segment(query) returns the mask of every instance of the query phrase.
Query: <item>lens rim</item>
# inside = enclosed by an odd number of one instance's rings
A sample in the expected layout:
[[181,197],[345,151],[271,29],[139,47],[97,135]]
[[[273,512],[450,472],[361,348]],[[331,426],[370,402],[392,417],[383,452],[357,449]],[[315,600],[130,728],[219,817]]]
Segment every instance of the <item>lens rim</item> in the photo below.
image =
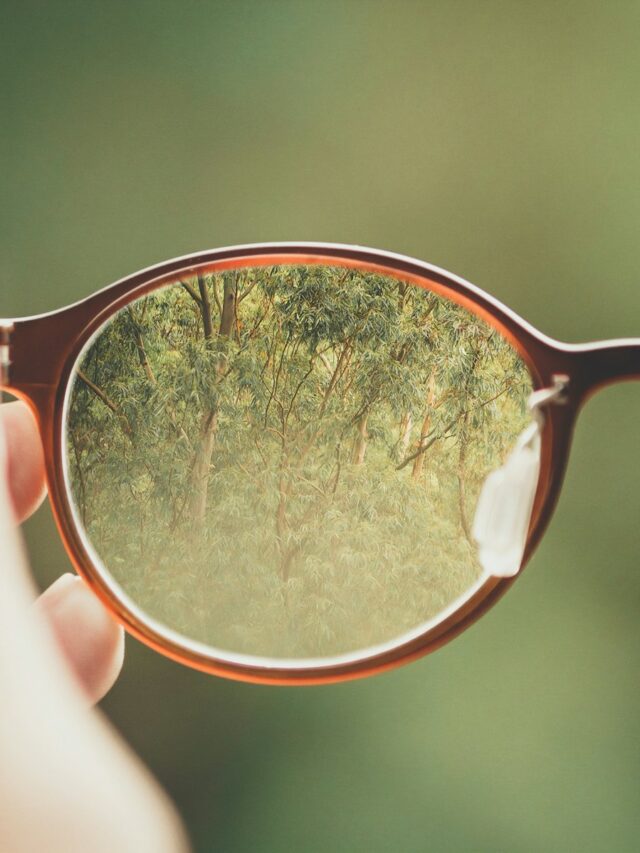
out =
[[[473,593],[460,600],[447,616],[406,639],[342,659],[284,662],[215,654],[208,647],[188,641],[141,613],[101,570],[87,545],[75,513],[66,474],[64,443],[66,410],[73,382],[74,369],[85,348],[110,318],[128,303],[182,275],[206,272],[220,272],[238,267],[277,264],[337,264],[396,277],[431,290],[467,308],[499,331],[520,354],[530,371],[534,389],[549,385],[555,372],[570,372],[573,361],[568,347],[546,337],[496,299],[461,278],[425,262],[392,253],[341,244],[309,243],[273,243],[229,247],[173,259],[128,276],[69,308],[30,321],[34,335],[45,341],[57,338],[58,349],[36,360],[35,370],[45,378],[39,393],[32,388],[28,395],[39,416],[47,456],[47,476],[54,515],[67,550],[76,569],[110,611],[130,633],[160,653],[193,668],[239,680],[275,684],[317,684],[366,676],[400,665],[439,648],[475,621],[504,594],[516,578],[486,578]],[[571,404],[550,408],[543,432],[540,476],[523,564],[524,568],[547,526],[562,483],[576,408]]]

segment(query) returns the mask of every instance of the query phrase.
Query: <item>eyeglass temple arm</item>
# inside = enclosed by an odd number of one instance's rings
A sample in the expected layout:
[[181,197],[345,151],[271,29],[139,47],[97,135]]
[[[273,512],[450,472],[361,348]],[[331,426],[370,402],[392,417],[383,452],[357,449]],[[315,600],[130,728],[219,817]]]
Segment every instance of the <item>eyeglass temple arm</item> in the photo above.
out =
[[32,317],[14,319],[0,319],[0,387],[12,394],[29,398],[41,395],[45,389],[55,388],[70,348],[87,321],[86,311],[83,313],[84,302],[53,312]]
[[640,380],[640,338],[630,338],[574,345],[566,344],[562,347],[565,354],[571,356],[570,381],[572,392],[584,400],[600,389],[617,382],[629,380]]
[[[0,321],[0,389],[8,384],[9,380],[9,367],[11,362],[9,342],[10,340],[10,334],[14,327],[12,321]],[[2,397],[0,396],[0,402],[2,402]],[[3,392],[0,390],[0,395]]]

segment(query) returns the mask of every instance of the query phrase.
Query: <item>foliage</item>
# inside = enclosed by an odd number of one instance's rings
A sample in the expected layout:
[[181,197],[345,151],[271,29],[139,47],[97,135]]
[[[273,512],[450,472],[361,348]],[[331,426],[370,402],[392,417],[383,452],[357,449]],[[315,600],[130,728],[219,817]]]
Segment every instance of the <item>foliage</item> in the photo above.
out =
[[435,616],[473,584],[480,572],[468,528],[483,477],[500,463],[525,423],[530,377],[524,363],[500,334],[467,310],[433,292],[384,276],[337,266],[288,266],[250,268],[180,281],[152,292],[118,313],[83,355],[72,391],[67,436],[70,474],[77,508],[93,545],[117,583],[150,615],[187,636],[226,650],[277,657],[326,656],[385,642]]

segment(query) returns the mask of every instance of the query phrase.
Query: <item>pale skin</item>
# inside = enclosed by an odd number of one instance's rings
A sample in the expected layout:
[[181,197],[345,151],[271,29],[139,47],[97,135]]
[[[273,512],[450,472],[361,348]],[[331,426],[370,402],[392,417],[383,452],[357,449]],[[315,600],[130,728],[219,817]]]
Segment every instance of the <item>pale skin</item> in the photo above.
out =
[[174,853],[189,849],[182,826],[168,798],[94,705],[111,688],[121,669],[124,650],[124,635],[81,579],[66,573],[38,598],[28,567],[18,525],[38,508],[45,495],[43,455],[34,419],[24,403],[0,405],[0,849],[9,853],[59,852],[126,853]]

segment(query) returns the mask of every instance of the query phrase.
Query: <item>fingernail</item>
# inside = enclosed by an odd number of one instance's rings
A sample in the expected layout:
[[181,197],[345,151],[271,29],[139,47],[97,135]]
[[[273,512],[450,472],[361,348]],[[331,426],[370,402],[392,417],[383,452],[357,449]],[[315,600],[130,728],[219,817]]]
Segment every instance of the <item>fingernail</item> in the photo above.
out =
[[45,605],[54,610],[58,605],[70,592],[74,588],[81,584],[80,577],[71,573],[65,573],[56,580],[37,600],[36,605],[40,606]]

